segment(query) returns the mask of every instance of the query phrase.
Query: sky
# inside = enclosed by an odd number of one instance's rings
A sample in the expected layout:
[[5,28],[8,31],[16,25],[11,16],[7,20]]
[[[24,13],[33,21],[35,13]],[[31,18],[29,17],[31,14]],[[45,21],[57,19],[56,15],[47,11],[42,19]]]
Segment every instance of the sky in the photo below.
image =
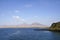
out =
[[59,22],[60,20],[60,0],[0,0],[0,25],[18,25],[23,23],[27,23],[30,24],[36,22],[41,24],[48,25],[48,26],[55,22]]

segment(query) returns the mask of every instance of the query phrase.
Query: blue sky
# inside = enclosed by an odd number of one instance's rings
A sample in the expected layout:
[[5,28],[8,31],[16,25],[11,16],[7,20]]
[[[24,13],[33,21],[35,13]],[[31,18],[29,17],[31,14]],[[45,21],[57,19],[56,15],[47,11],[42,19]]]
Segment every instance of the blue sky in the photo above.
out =
[[60,0],[0,0],[0,25],[14,25],[19,24],[26,23],[30,24],[34,22],[38,22],[45,25],[50,25],[51,23],[60,21]]

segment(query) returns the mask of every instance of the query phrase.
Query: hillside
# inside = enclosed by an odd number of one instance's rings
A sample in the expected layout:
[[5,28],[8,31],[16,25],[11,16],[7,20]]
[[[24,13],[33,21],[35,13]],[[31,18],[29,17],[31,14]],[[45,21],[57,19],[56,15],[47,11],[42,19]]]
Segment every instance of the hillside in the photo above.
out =
[[58,23],[53,23],[49,29],[49,30],[54,31],[60,31],[60,22],[56,22]]
[[0,26],[0,28],[48,28],[48,26],[43,25],[39,23],[34,23],[30,24],[26,24],[14,25],[10,25]]

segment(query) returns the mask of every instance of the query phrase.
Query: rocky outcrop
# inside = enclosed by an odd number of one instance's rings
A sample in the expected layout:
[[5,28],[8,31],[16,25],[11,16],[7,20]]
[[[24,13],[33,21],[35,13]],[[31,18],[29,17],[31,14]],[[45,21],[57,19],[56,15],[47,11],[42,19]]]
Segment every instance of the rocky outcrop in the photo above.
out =
[[49,30],[54,31],[60,31],[60,22],[56,22],[58,23],[53,23],[49,29]]

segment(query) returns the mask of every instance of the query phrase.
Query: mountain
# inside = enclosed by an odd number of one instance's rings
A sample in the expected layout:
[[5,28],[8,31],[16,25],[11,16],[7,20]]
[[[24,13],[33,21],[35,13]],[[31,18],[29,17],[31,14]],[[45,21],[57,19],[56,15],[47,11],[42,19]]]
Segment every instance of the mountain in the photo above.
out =
[[24,24],[16,25],[12,25],[0,26],[0,28],[48,28],[48,26],[40,24],[41,23],[34,23],[30,24],[22,23]]
[[45,25],[43,25],[39,23],[32,23],[32,25],[31,23],[32,27],[42,27],[40,28],[44,27],[48,27]]

